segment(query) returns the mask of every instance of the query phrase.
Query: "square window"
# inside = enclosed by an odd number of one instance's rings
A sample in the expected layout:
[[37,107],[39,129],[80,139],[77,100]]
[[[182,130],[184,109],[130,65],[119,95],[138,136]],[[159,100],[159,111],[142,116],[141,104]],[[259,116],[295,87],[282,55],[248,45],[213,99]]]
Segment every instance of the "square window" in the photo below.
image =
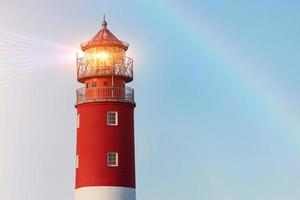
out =
[[117,167],[118,165],[118,153],[114,152],[109,152],[107,155],[107,165],[113,167]]
[[97,87],[97,81],[93,81],[92,83],[92,87]]
[[107,111],[107,125],[116,126],[118,125],[118,112],[109,111],[108,113]]

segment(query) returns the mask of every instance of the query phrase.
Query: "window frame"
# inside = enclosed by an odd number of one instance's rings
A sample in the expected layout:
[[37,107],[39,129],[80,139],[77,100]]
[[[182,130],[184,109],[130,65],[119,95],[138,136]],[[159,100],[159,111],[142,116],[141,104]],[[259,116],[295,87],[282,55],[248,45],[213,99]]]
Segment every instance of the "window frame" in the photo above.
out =
[[79,167],[79,155],[77,153],[76,158],[76,169],[80,168]]
[[[108,152],[107,155],[107,166],[110,167],[118,167],[119,165],[119,156],[118,152]],[[111,155],[114,155],[115,156],[115,160],[113,161],[115,161],[113,165],[110,161],[111,156],[110,158]]]
[[77,114],[77,129],[80,128],[80,114]]
[[[108,111],[107,114],[107,125],[110,126],[118,126],[118,111]],[[111,121],[112,121],[110,117],[111,117],[110,114],[113,113],[115,118],[115,120],[114,118],[115,123],[111,123]]]
[[97,87],[97,82],[98,81],[94,80],[92,82],[92,87]]

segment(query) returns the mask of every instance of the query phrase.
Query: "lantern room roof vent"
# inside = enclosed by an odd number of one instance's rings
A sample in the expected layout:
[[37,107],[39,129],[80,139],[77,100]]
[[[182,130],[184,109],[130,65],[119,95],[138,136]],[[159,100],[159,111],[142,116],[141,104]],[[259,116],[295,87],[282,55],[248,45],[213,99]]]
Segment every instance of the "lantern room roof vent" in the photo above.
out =
[[120,40],[111,33],[107,28],[107,23],[104,16],[104,18],[102,22],[102,27],[101,29],[92,39],[85,43],[81,44],[81,48],[84,52],[87,49],[91,48],[100,47],[118,47],[123,49],[126,51],[128,48],[129,44]]

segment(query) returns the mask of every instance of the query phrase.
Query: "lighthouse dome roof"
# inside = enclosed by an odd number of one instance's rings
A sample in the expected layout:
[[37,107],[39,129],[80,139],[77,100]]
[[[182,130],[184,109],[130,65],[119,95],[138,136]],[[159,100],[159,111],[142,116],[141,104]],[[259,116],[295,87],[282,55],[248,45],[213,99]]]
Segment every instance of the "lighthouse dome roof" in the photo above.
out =
[[81,44],[81,48],[83,51],[90,48],[99,47],[118,47],[123,49],[126,51],[128,48],[129,44],[125,42],[120,40],[111,33],[107,28],[107,23],[104,18],[102,23],[102,27],[100,31],[90,40],[88,42]]

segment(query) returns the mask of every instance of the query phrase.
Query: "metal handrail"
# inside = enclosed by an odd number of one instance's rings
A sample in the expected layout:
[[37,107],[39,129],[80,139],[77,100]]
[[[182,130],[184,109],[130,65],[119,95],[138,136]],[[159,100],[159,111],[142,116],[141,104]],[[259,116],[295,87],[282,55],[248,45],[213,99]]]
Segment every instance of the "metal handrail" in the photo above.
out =
[[121,62],[116,62],[116,64],[113,60],[110,65],[106,66],[101,65],[98,66],[93,64],[85,57],[77,57],[77,78],[79,82],[83,82],[87,79],[92,77],[111,76],[119,76],[125,79],[126,82],[129,82],[133,80],[133,61],[131,58],[125,57],[121,59]]
[[134,89],[133,89],[129,87],[91,87],[87,88],[81,88],[76,91],[77,100],[77,104],[89,102],[101,102],[105,101],[124,102],[135,104],[134,99]]

